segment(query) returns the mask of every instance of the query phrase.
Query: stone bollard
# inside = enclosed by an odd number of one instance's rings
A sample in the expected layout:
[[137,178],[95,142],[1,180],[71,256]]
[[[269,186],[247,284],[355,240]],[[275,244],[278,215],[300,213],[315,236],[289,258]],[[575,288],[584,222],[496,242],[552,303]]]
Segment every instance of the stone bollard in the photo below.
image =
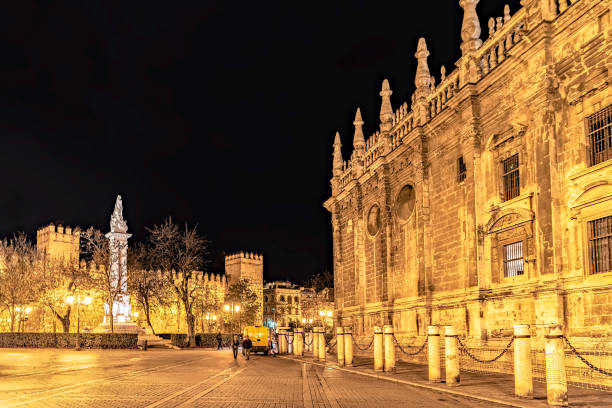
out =
[[379,326],[374,326],[374,340],[373,338],[374,345],[374,371],[383,371],[384,366],[383,335],[383,329]]
[[531,339],[529,325],[525,324],[521,324],[519,325],[514,325],[514,368],[515,390],[516,397],[533,398],[533,379],[531,359]]
[[395,354],[394,333],[392,325],[384,325],[384,372],[390,372],[394,371],[396,362],[395,358]]
[[312,352],[314,362],[319,360],[319,328],[317,327],[313,327],[312,330],[312,339],[313,337],[312,344]]
[[428,354],[429,376],[429,382],[442,382],[441,376],[440,353],[440,337],[439,328],[436,326],[428,326]]
[[336,327],[336,344],[338,365],[342,367],[345,363],[344,348],[344,331],[343,327]]
[[287,331],[287,353],[290,354],[294,354],[294,338],[295,340],[294,332],[292,331]]
[[549,325],[549,332],[545,336],[546,372],[547,400],[549,405],[564,406],[568,406],[567,384],[565,364],[565,358],[563,340],[563,336],[561,326],[557,324]]
[[287,352],[287,341],[286,330],[284,329],[279,329],[279,335],[278,333],[279,341],[279,354],[286,354]]
[[327,354],[326,350],[327,344],[326,346],[325,335],[325,328],[320,326],[319,331],[319,361],[325,362],[326,360],[326,354]]
[[353,356],[352,329],[349,327],[344,327],[344,362],[346,366],[352,366],[353,362]]
[[457,341],[457,334],[454,326],[445,326],[445,362],[446,380],[446,384],[450,386],[457,386],[460,382],[460,378],[459,355]]
[[294,339],[294,345],[293,352],[294,350],[294,355],[299,356],[303,356],[304,349],[303,334],[303,329],[301,328],[297,328],[293,330],[295,330]]
[[305,330],[304,333],[304,352],[308,352],[312,351],[312,344],[313,338],[312,333],[312,329],[311,327],[311,331],[306,332]]

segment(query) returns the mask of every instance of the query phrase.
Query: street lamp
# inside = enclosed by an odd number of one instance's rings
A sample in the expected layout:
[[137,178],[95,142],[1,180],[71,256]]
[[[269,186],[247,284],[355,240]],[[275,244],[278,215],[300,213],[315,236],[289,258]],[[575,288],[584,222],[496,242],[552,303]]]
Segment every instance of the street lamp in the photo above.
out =
[[82,300],[79,291],[77,291],[77,297],[73,296],[69,296],[65,299],[67,303],[72,304],[76,302],[77,308],[77,324],[76,343],[75,350],[80,350],[80,305],[82,304],[89,305],[93,299],[89,296],[85,296]]
[[28,316],[32,309],[31,307],[21,308],[22,307],[17,307],[16,306],[15,311],[19,313],[19,321],[21,325],[21,332],[24,333],[25,329],[25,322],[28,320],[29,316]]
[[239,332],[241,332],[241,316],[239,312],[240,312],[240,305],[238,304],[234,304],[233,302],[230,304],[225,304],[224,306],[224,310],[228,313],[231,309],[232,319],[232,323],[234,320],[234,312],[238,313],[239,321]]

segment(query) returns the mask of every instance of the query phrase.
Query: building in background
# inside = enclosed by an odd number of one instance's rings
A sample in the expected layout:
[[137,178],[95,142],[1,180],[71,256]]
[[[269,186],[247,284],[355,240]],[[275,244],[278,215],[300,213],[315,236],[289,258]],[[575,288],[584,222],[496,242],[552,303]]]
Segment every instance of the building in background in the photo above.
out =
[[477,0],[462,0],[461,56],[449,73],[443,66],[436,80],[428,65],[429,50],[423,37],[418,41],[416,78],[397,78],[401,81],[414,80],[416,91],[393,110],[389,81],[382,82],[379,129],[366,139],[362,129],[364,122],[357,109],[351,156],[346,162],[342,156],[340,135],[336,134],[333,150],[332,196],[323,204],[331,214],[337,323],[353,327],[353,334],[371,336],[374,326],[393,324],[396,335],[424,336],[428,325],[455,325],[461,334],[480,340],[511,332],[514,324],[529,323],[539,335],[547,324],[562,324],[565,336],[595,336],[609,334],[612,329],[612,110],[611,72],[612,30],[609,1],[587,0],[557,3],[547,0],[522,0],[522,7],[512,16],[507,5],[502,17],[488,21],[488,34],[481,39],[481,27],[476,11]]
[[305,288],[299,285],[286,281],[267,282],[264,286],[264,325],[271,327],[298,327],[325,326],[329,328],[333,327],[333,299],[330,300],[332,291],[326,288],[320,291],[310,288]]

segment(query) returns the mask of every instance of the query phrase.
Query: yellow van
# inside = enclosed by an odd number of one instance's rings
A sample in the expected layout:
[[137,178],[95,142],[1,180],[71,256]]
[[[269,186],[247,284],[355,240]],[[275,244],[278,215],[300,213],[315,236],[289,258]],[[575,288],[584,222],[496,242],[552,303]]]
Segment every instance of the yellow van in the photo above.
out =
[[243,331],[243,337],[248,335],[252,342],[252,352],[262,352],[266,355],[268,355],[270,346],[269,340],[270,336],[269,327],[265,326],[246,326]]

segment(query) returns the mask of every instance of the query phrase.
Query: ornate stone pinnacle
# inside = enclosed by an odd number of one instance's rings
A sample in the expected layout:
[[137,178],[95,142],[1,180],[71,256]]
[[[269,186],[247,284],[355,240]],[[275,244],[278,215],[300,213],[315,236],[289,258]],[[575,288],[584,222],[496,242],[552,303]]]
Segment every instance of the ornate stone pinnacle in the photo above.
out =
[[342,174],[343,168],[343,161],[341,149],[341,142],[339,132],[336,132],[335,138],[333,146],[334,147],[333,156],[333,176],[338,176]]
[[461,48],[463,55],[476,50],[481,46],[482,42],[480,39],[481,29],[477,13],[476,12],[476,6],[480,0],[460,0],[459,4],[464,9],[464,14],[462,24],[461,35],[462,41]]
[[441,74],[441,82],[443,82],[446,78],[446,69],[444,65],[442,65],[440,70]]
[[111,216],[110,224],[111,232],[126,233],[128,228],[126,222],[123,218],[123,213],[122,215],[123,210],[122,199],[120,195],[117,195],[116,201],[113,213]]
[[507,3],[504,7],[504,23],[507,23],[511,18],[510,12],[510,8],[508,4]]
[[393,117],[394,116],[390,98],[392,94],[392,90],[390,88],[388,80],[384,79],[381,90],[380,95],[382,98],[381,108],[380,112],[381,128],[384,131],[388,130],[392,127]]
[[424,38],[420,38],[418,42],[417,52],[414,54],[418,61],[417,69],[415,79],[415,84],[418,89],[425,88],[429,89],[430,83],[431,78],[427,61],[427,57],[430,55]]
[[361,114],[360,109],[358,106],[356,113],[355,119],[353,123],[355,127],[355,131],[354,135],[353,144],[354,148],[359,149],[365,147],[365,141],[363,132],[362,127],[364,123]]

